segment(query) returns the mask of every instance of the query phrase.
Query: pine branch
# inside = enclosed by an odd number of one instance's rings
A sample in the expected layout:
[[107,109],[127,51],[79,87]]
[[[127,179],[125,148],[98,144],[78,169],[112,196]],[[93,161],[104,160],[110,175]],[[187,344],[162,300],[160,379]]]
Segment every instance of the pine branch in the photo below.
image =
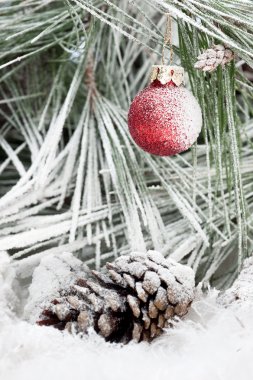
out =
[[[152,1],[125,2],[72,0],[64,2],[45,1],[13,2],[1,7],[0,34],[0,91],[1,95],[0,170],[1,207],[0,236],[1,249],[11,252],[14,258],[34,262],[44,255],[70,250],[81,256],[84,261],[98,268],[107,260],[130,251],[154,248],[189,264],[197,271],[198,279],[213,280],[225,286],[229,281],[231,269],[228,260],[236,259],[233,267],[239,267],[242,259],[252,248],[252,149],[253,127],[252,84],[241,69],[245,63],[252,67],[252,8],[250,2],[220,1],[216,0]],[[126,121],[129,102],[148,82],[151,65],[159,59],[163,42],[164,11],[171,11],[179,30],[179,44],[175,41],[176,60],[186,68],[192,90],[199,99],[204,116],[204,129],[192,156],[191,152],[171,158],[154,158],[139,150],[130,139]],[[214,41],[228,44],[241,58],[235,65],[212,74],[203,74],[194,69],[195,58]],[[91,56],[93,68],[89,72]],[[223,269],[224,277],[219,276]]]

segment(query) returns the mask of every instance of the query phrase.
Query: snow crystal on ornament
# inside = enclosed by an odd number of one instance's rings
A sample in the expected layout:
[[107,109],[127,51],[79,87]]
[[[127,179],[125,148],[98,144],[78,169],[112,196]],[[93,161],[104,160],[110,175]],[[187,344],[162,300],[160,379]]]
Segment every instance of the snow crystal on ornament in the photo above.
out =
[[200,107],[197,101],[191,92],[184,87],[178,87],[172,82],[162,85],[157,79],[135,97],[130,107],[128,118],[129,129],[133,139],[142,149],[152,154],[163,156],[168,156],[177,154],[186,150],[196,141],[201,130],[202,122],[202,116]]

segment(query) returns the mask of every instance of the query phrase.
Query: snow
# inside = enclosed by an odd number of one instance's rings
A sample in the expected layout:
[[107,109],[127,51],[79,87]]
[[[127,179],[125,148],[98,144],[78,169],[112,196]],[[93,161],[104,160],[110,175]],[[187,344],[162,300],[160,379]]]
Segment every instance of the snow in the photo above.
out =
[[249,300],[253,301],[253,288],[252,284],[253,274],[253,257],[249,257],[244,262],[243,269],[240,275],[231,288],[226,291],[225,293],[220,296],[219,303],[226,305],[230,305],[235,307],[239,304],[241,306],[245,307],[249,304],[244,302]]
[[[218,291],[211,289],[207,295],[203,295],[199,287],[190,312],[183,320],[178,322],[173,329],[169,329],[162,337],[156,340],[152,344],[142,343],[131,343],[125,346],[107,343],[101,338],[91,331],[89,336],[82,339],[77,336],[72,336],[49,327],[40,327],[25,321],[23,316],[18,317],[15,311],[17,307],[17,300],[13,290],[16,266],[5,253],[0,252],[0,379],[5,380],[67,380],[71,379],[108,380],[124,380],[128,379],[149,380],[225,380],[252,379],[253,365],[252,359],[253,345],[253,300],[251,288],[252,276],[252,261],[246,262],[244,271],[232,290],[226,291],[217,303]],[[230,299],[230,293],[239,292],[239,280],[243,286],[241,302],[236,301],[231,303],[222,301]]]
[[65,252],[63,253],[45,257],[40,261],[40,265],[36,267],[33,273],[33,280],[29,289],[29,297],[24,312],[24,318],[29,320],[31,322],[37,321],[46,301],[59,297],[59,290],[68,286],[75,281],[79,273],[80,277],[84,277],[86,266],[79,260],[70,253]]

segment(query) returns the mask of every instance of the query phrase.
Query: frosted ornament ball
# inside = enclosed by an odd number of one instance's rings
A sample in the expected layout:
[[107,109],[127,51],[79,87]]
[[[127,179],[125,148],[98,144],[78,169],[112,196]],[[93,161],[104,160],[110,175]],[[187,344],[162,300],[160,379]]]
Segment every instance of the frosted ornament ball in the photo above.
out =
[[158,156],[171,156],[185,151],[190,148],[197,139],[202,127],[202,115],[200,107],[196,99],[190,91],[184,87],[184,70],[181,66],[155,65],[152,70],[151,81],[150,85],[140,92],[134,99],[130,107],[128,117],[128,123],[130,134],[137,145],[145,151]]

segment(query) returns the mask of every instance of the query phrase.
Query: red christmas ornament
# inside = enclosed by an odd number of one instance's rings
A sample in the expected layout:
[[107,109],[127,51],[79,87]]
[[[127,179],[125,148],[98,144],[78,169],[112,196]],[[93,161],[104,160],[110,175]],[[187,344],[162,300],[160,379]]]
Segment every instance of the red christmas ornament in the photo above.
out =
[[184,76],[184,71],[182,67],[160,65],[158,66],[153,66],[151,84],[137,95],[134,99],[129,109],[128,120],[129,130],[132,137],[136,144],[144,150],[152,154],[162,156],[170,156],[187,150],[196,140],[201,130],[202,122],[202,116],[200,106],[192,93],[183,86]]

